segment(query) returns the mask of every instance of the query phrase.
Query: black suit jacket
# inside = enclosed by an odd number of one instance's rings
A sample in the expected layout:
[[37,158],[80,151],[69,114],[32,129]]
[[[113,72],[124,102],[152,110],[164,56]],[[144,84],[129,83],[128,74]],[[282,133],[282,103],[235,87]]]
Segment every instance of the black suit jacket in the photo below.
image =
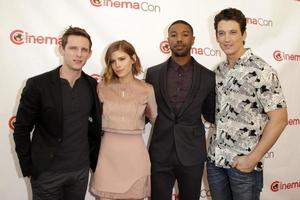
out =
[[[63,110],[59,71],[60,66],[56,69],[28,79],[21,95],[20,103],[18,108],[13,136],[14,136],[15,145],[15,149],[17,153],[23,176],[37,176],[42,172],[46,170],[58,150],[59,146],[62,141],[63,121]],[[88,82],[92,92],[93,98],[93,104],[91,116],[89,118],[89,126],[88,131],[90,151],[90,165],[92,170],[94,171],[97,163],[101,134],[101,121],[100,117],[101,109],[96,90],[97,82],[91,77],[82,72],[82,74]],[[32,138],[31,136],[31,132],[33,129]]]
[[206,157],[206,142],[204,126],[201,119],[201,115],[209,122],[213,123],[215,118],[215,74],[197,62],[193,59],[192,85],[184,103],[180,109],[180,111],[176,113],[170,104],[167,92],[167,73],[169,60],[163,63],[148,69],[145,81],[153,85],[158,106],[158,116],[155,122],[151,139],[149,150],[151,161],[158,162],[167,162],[172,150],[174,143],[178,157],[178,158],[183,165],[188,166],[198,164],[205,161]]

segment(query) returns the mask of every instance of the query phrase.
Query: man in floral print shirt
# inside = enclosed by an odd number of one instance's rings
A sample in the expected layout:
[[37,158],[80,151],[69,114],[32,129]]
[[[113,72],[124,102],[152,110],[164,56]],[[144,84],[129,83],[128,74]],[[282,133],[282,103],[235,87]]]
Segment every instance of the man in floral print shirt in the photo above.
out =
[[209,186],[213,200],[259,200],[263,182],[262,165],[262,159],[265,154],[274,144],[284,129],[287,124],[287,115],[286,104],[277,75],[274,69],[263,60],[252,53],[251,49],[246,49],[244,45],[246,37],[246,19],[241,11],[233,8],[229,8],[223,10],[215,16],[214,26],[216,31],[216,38],[221,48],[226,55],[227,59],[218,65],[215,71],[216,75],[216,116],[215,129],[210,141],[207,166]]

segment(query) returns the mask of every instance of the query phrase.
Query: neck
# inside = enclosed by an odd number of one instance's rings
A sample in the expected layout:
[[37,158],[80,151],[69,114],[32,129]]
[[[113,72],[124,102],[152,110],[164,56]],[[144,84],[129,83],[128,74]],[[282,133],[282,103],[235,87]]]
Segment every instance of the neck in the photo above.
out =
[[186,56],[182,57],[180,57],[172,55],[172,59],[178,64],[182,66],[189,62],[191,58],[191,55]]
[[73,87],[75,83],[75,82],[81,75],[82,70],[81,72],[81,70],[77,71],[75,70],[71,70],[67,67],[63,65],[60,69],[60,78],[66,79],[69,83],[71,87]]
[[118,79],[119,83],[123,84],[127,84],[131,82],[135,79],[133,75],[130,75],[130,76],[119,78]]
[[238,59],[245,53],[247,49],[246,48],[242,48],[240,51],[232,55],[227,55],[227,59],[230,67],[233,67]]

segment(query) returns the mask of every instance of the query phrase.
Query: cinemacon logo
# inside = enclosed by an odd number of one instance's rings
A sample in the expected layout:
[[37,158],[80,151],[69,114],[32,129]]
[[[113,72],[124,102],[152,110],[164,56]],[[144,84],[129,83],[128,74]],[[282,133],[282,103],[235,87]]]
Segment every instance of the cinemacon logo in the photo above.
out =
[[271,27],[273,26],[273,21],[271,20],[262,18],[258,18],[246,17],[246,20],[247,24],[256,25],[258,26]]
[[300,119],[298,118],[293,118],[288,120],[288,125],[293,126],[299,126],[300,124]]
[[[192,47],[191,50],[191,54],[197,55],[212,56],[221,56],[221,51],[219,50],[213,49],[208,47],[200,48],[196,47]],[[168,54],[172,51],[170,51],[170,47],[168,41],[162,41],[160,44],[160,49],[164,54]]]
[[273,56],[275,60],[279,62],[284,61],[300,61],[300,54],[292,54],[286,53],[282,51],[278,50],[276,50],[273,52]]
[[91,4],[96,7],[105,7],[118,8],[127,9],[131,9],[139,11],[150,12],[160,13],[161,11],[161,7],[158,5],[153,4],[145,1],[140,2],[132,1],[122,1],[104,0],[90,0]]
[[284,183],[280,181],[275,181],[271,184],[270,188],[272,192],[277,192],[287,190],[296,189],[300,189],[300,181],[296,181],[292,182]]
[[17,45],[30,44],[43,44],[56,45],[61,44],[61,38],[57,37],[49,36],[36,35],[30,34],[28,32],[18,29],[17,30],[13,30],[10,34],[10,38],[11,42]]

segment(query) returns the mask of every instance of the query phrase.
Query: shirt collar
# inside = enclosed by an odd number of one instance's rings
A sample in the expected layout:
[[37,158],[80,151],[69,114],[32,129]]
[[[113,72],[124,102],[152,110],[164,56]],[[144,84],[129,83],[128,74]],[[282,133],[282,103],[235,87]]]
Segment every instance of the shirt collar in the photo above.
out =
[[190,70],[193,62],[192,56],[191,58],[186,64],[182,65],[177,64],[171,57],[168,67],[168,69],[172,69],[176,71],[181,70],[186,71]]
[[253,54],[250,48],[248,48],[240,58],[236,61],[235,66],[241,66],[241,64],[247,62]]
[[[249,48],[247,48],[247,49],[241,57],[236,61],[234,66],[233,67],[233,68],[237,68],[242,66],[246,66],[242,63],[246,63],[251,57],[252,56],[253,56],[252,50]],[[223,62],[219,67],[220,71],[226,71],[230,70],[229,63],[227,60]]]

